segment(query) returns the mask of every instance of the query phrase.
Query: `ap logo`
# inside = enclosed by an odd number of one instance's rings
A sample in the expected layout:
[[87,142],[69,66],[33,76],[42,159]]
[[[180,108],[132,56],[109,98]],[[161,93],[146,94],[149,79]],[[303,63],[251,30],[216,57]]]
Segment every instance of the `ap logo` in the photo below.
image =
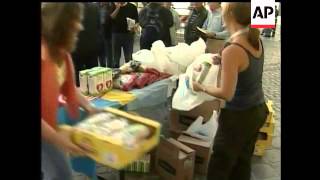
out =
[[254,28],[274,28],[275,26],[275,0],[252,0],[251,3],[251,27]]

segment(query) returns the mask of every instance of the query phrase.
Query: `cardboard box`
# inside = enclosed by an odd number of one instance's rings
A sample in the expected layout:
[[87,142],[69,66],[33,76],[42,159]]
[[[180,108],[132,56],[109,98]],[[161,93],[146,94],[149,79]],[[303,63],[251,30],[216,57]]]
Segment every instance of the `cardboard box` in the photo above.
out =
[[169,128],[171,135],[175,138],[181,134],[181,132],[186,130],[194,121],[199,116],[205,117],[204,118],[204,122],[208,121],[211,117],[213,112],[213,110],[219,110],[220,108],[221,103],[218,99],[213,101],[208,101],[195,108],[190,111],[180,111],[172,109],[170,113],[170,117]]
[[178,141],[195,150],[196,154],[195,163],[195,171],[197,174],[206,175],[211,155],[213,151],[212,152],[213,141],[213,137],[211,140],[207,141],[201,140],[194,137],[192,137],[188,135],[183,134],[179,136]]
[[[160,131],[161,126],[158,122],[139,116],[134,115],[112,108],[106,108],[105,111],[109,112],[127,119],[133,123],[143,124],[151,129],[151,136],[141,142],[138,147],[132,148],[126,147],[123,143],[116,139],[109,136],[105,136],[88,131],[80,129],[75,128],[75,131],[72,131],[72,138],[74,142],[78,144],[82,143],[86,143],[93,149],[94,153],[87,154],[89,157],[102,164],[116,169],[121,169],[138,159],[146,153],[150,151],[159,143]],[[71,130],[70,126],[62,125],[64,126],[60,126],[60,130],[69,131]]]
[[194,150],[175,140],[171,138],[167,139],[161,138],[160,143],[157,149],[156,164],[156,170],[162,179],[167,180],[193,180],[194,172],[195,154]]

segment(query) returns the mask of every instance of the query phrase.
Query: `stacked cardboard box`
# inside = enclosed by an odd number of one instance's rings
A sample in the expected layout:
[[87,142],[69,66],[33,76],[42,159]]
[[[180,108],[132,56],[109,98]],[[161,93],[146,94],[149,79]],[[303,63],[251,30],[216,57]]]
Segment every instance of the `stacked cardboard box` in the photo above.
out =
[[195,121],[198,116],[202,116],[204,118],[204,122],[208,121],[212,115],[213,111],[213,110],[217,110],[220,108],[220,104],[221,102],[217,100],[213,100],[215,101],[207,101],[195,108],[190,111],[180,111],[172,109],[170,113],[170,121],[169,125],[171,136],[171,137],[176,138],[184,131]]
[[268,116],[267,117],[266,122],[262,128],[260,130],[257,141],[255,146],[254,155],[259,156],[263,156],[265,152],[265,149],[272,145],[272,139],[275,126],[274,113],[273,109],[272,108],[272,101],[268,100],[270,101],[267,101],[267,105],[269,112]]
[[187,146],[171,138],[167,139],[161,137],[160,144],[157,148],[156,162],[156,166],[155,164],[157,174],[163,179],[168,180],[193,180],[194,172],[195,155],[195,151]]
[[189,135],[183,134],[178,137],[178,141],[189,147],[194,150],[195,150],[196,155],[195,156],[195,170],[194,168],[195,173],[202,175],[206,175],[208,170],[208,167],[211,155],[213,151],[212,150],[213,142],[213,138],[207,141],[192,137]]
[[197,117],[201,116],[204,118],[204,122],[208,121],[212,115],[213,110],[219,110],[220,106],[220,101],[216,100],[206,102],[195,108],[190,111],[182,111],[172,110],[170,117],[170,129],[171,137],[175,138],[180,142],[194,150],[195,150],[195,166],[194,170],[196,174],[206,175],[208,166],[210,159],[212,151],[213,142],[213,138],[208,141],[202,140],[189,134],[189,135],[183,133],[197,118]]

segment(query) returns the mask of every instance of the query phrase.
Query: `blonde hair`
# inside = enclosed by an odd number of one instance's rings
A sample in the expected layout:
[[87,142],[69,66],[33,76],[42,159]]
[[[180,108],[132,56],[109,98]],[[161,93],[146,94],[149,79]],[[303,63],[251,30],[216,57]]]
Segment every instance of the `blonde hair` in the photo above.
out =
[[250,27],[251,21],[251,4],[246,2],[232,2],[230,3],[225,3],[224,6],[226,10],[224,16],[229,16],[233,17],[236,22],[241,25],[245,27],[248,27],[249,31],[248,32],[248,41],[255,49],[259,49],[259,40],[260,32],[258,29]]
[[81,21],[83,17],[83,12],[84,6],[80,3],[42,3],[41,8],[41,36],[47,43],[50,55],[54,57],[58,55],[59,48],[64,47],[68,42],[68,41],[74,34],[72,30],[72,22],[77,21]]

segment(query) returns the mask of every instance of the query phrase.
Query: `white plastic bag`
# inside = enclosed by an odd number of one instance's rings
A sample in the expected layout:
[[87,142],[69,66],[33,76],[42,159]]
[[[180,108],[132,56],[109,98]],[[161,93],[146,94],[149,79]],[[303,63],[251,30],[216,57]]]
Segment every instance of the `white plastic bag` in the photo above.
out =
[[164,72],[170,74],[180,74],[179,71],[178,64],[176,64],[170,61],[168,56],[168,52],[167,49],[161,40],[157,40],[159,41],[155,41],[152,45],[151,51],[153,54],[157,65],[156,69],[160,71],[160,72]]
[[204,54],[206,46],[204,41],[200,37],[199,40],[195,42],[193,42],[190,46],[185,43],[180,43],[176,46],[170,47],[165,47],[164,43],[160,40],[156,41],[152,44],[151,50],[144,49],[137,52],[132,55],[133,60],[140,62],[147,67],[154,68],[161,72],[168,73],[174,75],[178,75],[184,73],[189,65],[195,60],[198,55]]
[[211,67],[209,70],[208,74],[205,78],[202,84],[207,85],[217,85],[219,70],[219,65],[214,65],[212,61],[212,57],[218,54],[203,54],[196,58],[196,60],[187,68],[186,73],[179,76],[179,83],[178,88],[173,97],[172,104],[172,108],[175,109],[185,111],[189,111],[194,108],[206,101],[211,101],[217,98],[212,96],[211,96],[203,92],[195,92],[193,91],[192,80],[195,73],[194,68],[200,64],[205,61],[211,63]]
[[139,51],[136,51],[138,52],[132,54],[132,58],[133,60],[141,62],[141,64],[146,66],[147,67],[153,68],[157,67],[157,66],[153,53],[149,50],[143,49]]
[[199,40],[194,42],[189,46],[188,44],[184,43],[180,43],[177,45],[176,46],[167,48],[169,59],[171,61],[180,65],[180,69],[184,70],[183,74],[184,73],[186,68],[194,61],[196,57],[200,55],[205,53],[206,44],[205,43],[203,40],[204,39],[199,38]]
[[219,119],[218,112],[215,110],[214,110],[212,115],[209,121],[207,121],[204,125],[203,122],[203,117],[201,116],[198,117],[189,127],[184,133],[184,134],[188,134],[195,137],[205,140],[210,141],[210,140],[214,140],[214,138],[216,134],[218,126],[218,117]]

